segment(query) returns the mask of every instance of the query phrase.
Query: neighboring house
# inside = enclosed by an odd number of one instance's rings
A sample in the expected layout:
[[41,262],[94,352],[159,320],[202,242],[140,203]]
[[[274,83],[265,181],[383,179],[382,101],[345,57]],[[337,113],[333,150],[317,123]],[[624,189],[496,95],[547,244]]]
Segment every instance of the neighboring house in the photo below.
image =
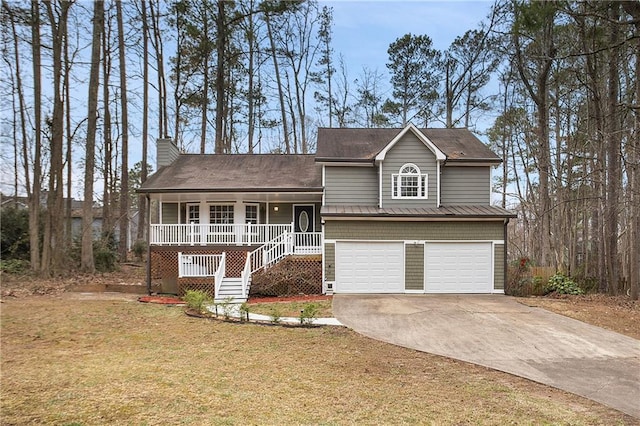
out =
[[216,283],[212,290],[218,299],[228,294],[244,300],[247,296],[252,274],[273,265],[288,255],[322,255],[322,287],[324,292],[345,293],[503,293],[506,265],[506,226],[513,213],[491,205],[491,168],[501,163],[500,159],[467,129],[420,129],[410,125],[402,129],[319,129],[316,155],[207,155],[179,154],[176,146],[169,140],[158,141],[158,171],[145,182],[140,190],[159,205],[159,216],[150,225],[150,258],[149,286],[152,276],[174,285],[177,293],[197,283]]

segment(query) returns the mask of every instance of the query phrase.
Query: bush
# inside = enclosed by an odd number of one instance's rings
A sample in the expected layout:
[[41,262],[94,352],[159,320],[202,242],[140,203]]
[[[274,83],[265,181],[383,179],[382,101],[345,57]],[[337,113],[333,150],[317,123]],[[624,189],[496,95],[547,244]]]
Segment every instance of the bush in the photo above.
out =
[[317,319],[319,311],[319,305],[315,303],[306,303],[300,313],[300,323],[303,325],[313,324],[313,320]]
[[15,259],[9,259],[5,260],[0,260],[0,269],[3,273],[16,274],[24,272],[29,269],[30,262],[25,260]]
[[186,303],[188,308],[195,310],[201,313],[205,311],[206,306],[212,302],[211,296],[207,293],[201,290],[187,290],[183,298]]
[[27,210],[14,207],[1,208],[0,216],[2,225],[0,228],[0,255],[2,259],[20,259],[25,260],[30,258],[29,223],[29,215]]
[[144,240],[136,240],[132,247],[132,251],[137,261],[142,261],[143,257],[147,250],[147,242]]
[[111,272],[116,270],[117,252],[110,249],[106,247],[99,245],[96,248],[94,244],[94,260],[96,271],[101,272]]
[[584,294],[584,292],[574,281],[560,273],[555,273],[549,280],[545,289],[545,294],[555,293],[557,294],[580,295]]

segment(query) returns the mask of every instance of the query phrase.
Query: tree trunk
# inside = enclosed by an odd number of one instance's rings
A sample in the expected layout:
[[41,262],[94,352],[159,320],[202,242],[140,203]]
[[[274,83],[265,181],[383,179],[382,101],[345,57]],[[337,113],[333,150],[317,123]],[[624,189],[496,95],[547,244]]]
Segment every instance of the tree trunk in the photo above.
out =
[[113,151],[113,143],[111,137],[111,115],[109,102],[110,100],[110,84],[111,58],[104,21],[104,5],[103,3],[102,19],[103,23],[102,28],[102,50],[103,54],[102,59],[103,85],[103,127],[102,131],[104,140],[103,179],[102,219],[102,238],[110,240],[113,233],[112,209],[114,200],[112,200],[113,182],[114,182],[112,169]]
[[286,114],[286,110],[284,98],[283,87],[280,74],[275,42],[271,24],[271,20],[268,13],[265,13],[265,20],[269,37],[271,54],[274,64],[274,70],[278,88],[278,92],[283,132],[283,137],[285,145],[285,153],[290,154],[291,150]]
[[98,114],[97,108],[98,102],[99,77],[101,54],[101,39],[104,26],[104,2],[99,0],[94,3],[91,60],[88,99],[88,113],[84,183],[84,193],[82,227],[81,268],[84,272],[93,273],[95,269],[93,253],[93,186],[95,162],[95,146]]
[[116,4],[118,35],[119,67],[120,67],[120,87],[122,119],[122,149],[121,172],[120,205],[120,225],[119,246],[120,260],[124,263],[127,259],[129,219],[129,193],[128,170],[128,117],[126,60],[122,10],[122,3],[118,0]]
[[[140,183],[142,184],[147,180],[148,146],[148,110],[149,106],[148,71],[149,58],[148,53],[148,48],[149,34],[147,22],[146,5],[146,0],[141,0],[141,11],[143,46],[143,100],[142,133],[142,157],[141,176]],[[144,240],[146,233],[146,222],[147,198],[143,193],[138,196],[138,202],[137,240]]]
[[606,137],[607,172],[606,198],[605,209],[605,227],[606,237],[605,242],[608,288],[616,296],[618,292],[619,271],[618,256],[618,223],[619,195],[621,182],[620,143],[620,117],[618,111],[618,95],[620,80],[619,69],[619,60],[618,35],[619,5],[616,1],[609,8],[610,27],[609,40],[611,48],[608,69],[608,116],[606,121],[607,131]]
[[41,79],[41,58],[40,35],[39,0],[31,0],[31,32],[33,64],[34,96],[34,142],[35,146],[33,164],[33,189],[30,194],[29,201],[29,223],[30,255],[31,270],[35,272],[39,272],[41,268],[40,247],[40,219],[41,173],[41,139],[42,135],[41,126],[41,104],[42,100]]
[[53,6],[50,1],[45,3],[51,27],[52,37],[53,92],[54,103],[51,124],[49,190],[47,204],[47,218],[45,224],[45,236],[43,250],[41,270],[46,275],[58,273],[62,269],[65,250],[64,246],[63,179],[63,149],[64,127],[64,108],[61,78],[63,74],[62,59],[63,41],[66,35],[68,10],[72,3],[62,1],[59,5],[59,13],[56,17]]
[[224,49],[226,44],[227,36],[226,20],[224,6],[226,0],[217,0],[217,4],[218,10],[216,16],[216,70],[215,87],[216,91],[215,144],[215,153],[220,154],[224,153],[226,144],[223,138],[224,132],[224,115],[225,93],[225,83],[224,79],[226,64]]

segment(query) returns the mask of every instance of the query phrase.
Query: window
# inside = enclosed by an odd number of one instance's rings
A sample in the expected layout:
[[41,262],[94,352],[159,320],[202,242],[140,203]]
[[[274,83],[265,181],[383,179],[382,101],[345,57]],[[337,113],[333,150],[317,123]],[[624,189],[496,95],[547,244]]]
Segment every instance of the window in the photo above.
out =
[[234,205],[211,205],[210,208],[210,224],[234,224]]
[[192,224],[200,224],[199,205],[187,205],[187,223]]
[[256,205],[246,205],[245,208],[245,223],[254,224],[258,224],[258,206]]
[[399,173],[392,175],[392,198],[397,199],[409,198],[422,199],[428,198],[427,187],[427,174],[421,174],[418,166],[411,164],[405,164],[400,168]]

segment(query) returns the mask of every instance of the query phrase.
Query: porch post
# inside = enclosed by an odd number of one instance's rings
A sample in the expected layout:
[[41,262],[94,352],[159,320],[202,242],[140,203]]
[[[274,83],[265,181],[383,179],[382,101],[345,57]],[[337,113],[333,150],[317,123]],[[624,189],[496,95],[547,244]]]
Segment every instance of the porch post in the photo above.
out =
[[147,228],[147,253],[146,276],[146,281],[147,293],[151,296],[151,246],[150,242],[151,236],[151,224],[150,220],[151,214],[151,210],[150,197],[148,193],[146,195],[147,209],[146,214],[147,218],[146,218],[148,230]]

